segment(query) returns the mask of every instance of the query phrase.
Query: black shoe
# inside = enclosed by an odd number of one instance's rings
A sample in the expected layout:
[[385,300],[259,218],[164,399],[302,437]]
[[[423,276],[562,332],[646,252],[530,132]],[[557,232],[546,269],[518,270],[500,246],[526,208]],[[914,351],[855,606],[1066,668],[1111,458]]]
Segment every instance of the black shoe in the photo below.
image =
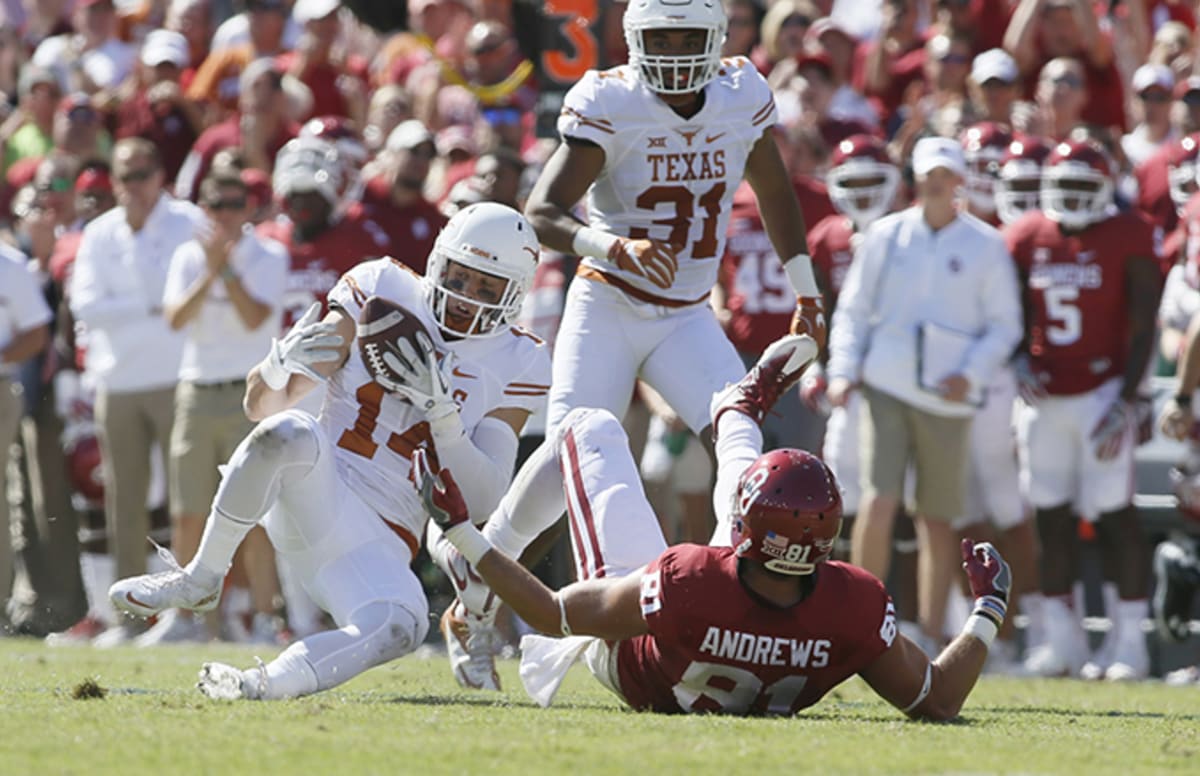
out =
[[1154,568],[1156,586],[1152,604],[1157,631],[1166,640],[1180,643],[1190,636],[1189,624],[1193,599],[1200,586],[1200,571],[1195,554],[1191,549],[1172,541],[1165,541],[1156,548],[1154,556]]

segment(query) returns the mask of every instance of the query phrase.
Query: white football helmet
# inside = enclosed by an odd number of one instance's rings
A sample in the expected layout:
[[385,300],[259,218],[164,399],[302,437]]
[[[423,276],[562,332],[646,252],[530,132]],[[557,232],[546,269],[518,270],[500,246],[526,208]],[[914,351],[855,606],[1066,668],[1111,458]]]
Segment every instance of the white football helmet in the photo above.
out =
[[336,147],[330,143],[314,137],[298,137],[288,142],[277,154],[272,180],[272,187],[278,196],[285,199],[293,192],[318,191],[336,210],[344,187],[342,175],[342,167]]
[[[663,94],[684,94],[697,92],[715,77],[720,66],[721,49],[727,32],[727,19],[721,0],[629,0],[623,19],[624,34],[629,52],[629,63],[644,79],[653,92]],[[703,29],[707,34],[704,52],[697,55],[652,55],[647,53],[643,36],[646,31],[659,29]]]
[[[518,211],[498,203],[485,202],[470,205],[457,212],[440,232],[428,261],[424,280],[427,297],[438,325],[444,333],[457,337],[491,336],[500,333],[517,318],[535,273],[539,254],[539,241],[531,225]],[[507,285],[496,303],[481,302],[449,287],[446,282],[450,262],[506,280]],[[447,304],[456,298],[477,307],[474,321],[465,333],[448,327],[446,321]]]

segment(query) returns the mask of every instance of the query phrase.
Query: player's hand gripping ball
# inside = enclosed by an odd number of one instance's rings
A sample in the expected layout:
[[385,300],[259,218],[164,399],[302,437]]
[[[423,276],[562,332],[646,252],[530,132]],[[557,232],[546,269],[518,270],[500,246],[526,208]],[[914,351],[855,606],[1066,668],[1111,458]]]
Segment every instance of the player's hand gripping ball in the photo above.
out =
[[[432,337],[418,316],[395,302],[376,296],[371,296],[365,302],[359,316],[356,328],[356,335],[359,351],[364,365],[375,381],[390,391],[398,391],[407,385],[407,376],[413,372],[412,354],[422,354],[425,350],[422,341],[432,342]],[[400,341],[406,341],[411,349],[400,347]]]

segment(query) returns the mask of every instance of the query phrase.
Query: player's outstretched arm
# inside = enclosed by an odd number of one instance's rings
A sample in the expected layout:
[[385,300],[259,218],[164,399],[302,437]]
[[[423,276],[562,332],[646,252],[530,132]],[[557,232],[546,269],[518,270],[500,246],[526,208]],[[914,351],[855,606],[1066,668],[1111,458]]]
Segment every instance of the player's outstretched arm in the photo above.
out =
[[962,548],[965,568],[975,600],[975,607],[963,630],[933,661],[914,643],[902,635],[897,635],[891,647],[859,674],[882,697],[912,718],[943,721],[956,717],[982,671],[990,646],[1005,615],[1012,576],[1007,564],[989,543],[976,545],[970,540],[964,540]]
[[273,414],[290,408],[344,364],[355,335],[355,321],[338,309],[331,309],[323,320],[317,321],[322,305],[315,301],[305,314],[282,339],[274,340],[267,357],[249,372],[243,406],[248,418],[256,422]]
[[415,483],[431,519],[443,530],[443,534],[462,554],[496,594],[535,630],[552,635],[586,635],[609,639],[627,638],[646,632],[646,626],[641,614],[640,573],[625,577],[588,580],[572,584],[559,591],[553,591],[517,562],[494,550],[483,535],[472,525],[465,502],[453,477],[448,470],[432,471],[424,449],[414,452],[412,464]]

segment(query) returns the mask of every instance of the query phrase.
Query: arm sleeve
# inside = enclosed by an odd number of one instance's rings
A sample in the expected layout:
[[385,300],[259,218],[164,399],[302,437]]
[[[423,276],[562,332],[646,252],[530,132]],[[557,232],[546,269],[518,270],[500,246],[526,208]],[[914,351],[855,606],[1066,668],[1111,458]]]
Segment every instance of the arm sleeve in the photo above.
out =
[[111,295],[104,279],[106,268],[98,266],[95,248],[98,233],[85,230],[76,259],[71,282],[70,309],[77,320],[89,326],[104,327],[134,316],[149,314],[149,306],[146,300],[136,295]]
[[509,425],[501,420],[485,417],[478,423],[470,437],[464,434],[447,442],[434,438],[439,464],[452,471],[471,473],[459,479],[459,486],[473,521],[481,525],[491,514],[508,488],[515,466],[519,440]]
[[969,350],[963,372],[974,387],[986,386],[993,378],[996,372],[1009,358],[1020,341],[1023,331],[1022,311],[1014,263],[1003,243],[997,243],[979,291],[979,299],[986,322],[984,334]]
[[872,228],[868,232],[848,271],[832,320],[832,330],[830,346],[830,359],[827,371],[830,380],[840,377],[856,382],[861,379],[862,364],[865,357],[877,293],[887,240],[884,229]]

